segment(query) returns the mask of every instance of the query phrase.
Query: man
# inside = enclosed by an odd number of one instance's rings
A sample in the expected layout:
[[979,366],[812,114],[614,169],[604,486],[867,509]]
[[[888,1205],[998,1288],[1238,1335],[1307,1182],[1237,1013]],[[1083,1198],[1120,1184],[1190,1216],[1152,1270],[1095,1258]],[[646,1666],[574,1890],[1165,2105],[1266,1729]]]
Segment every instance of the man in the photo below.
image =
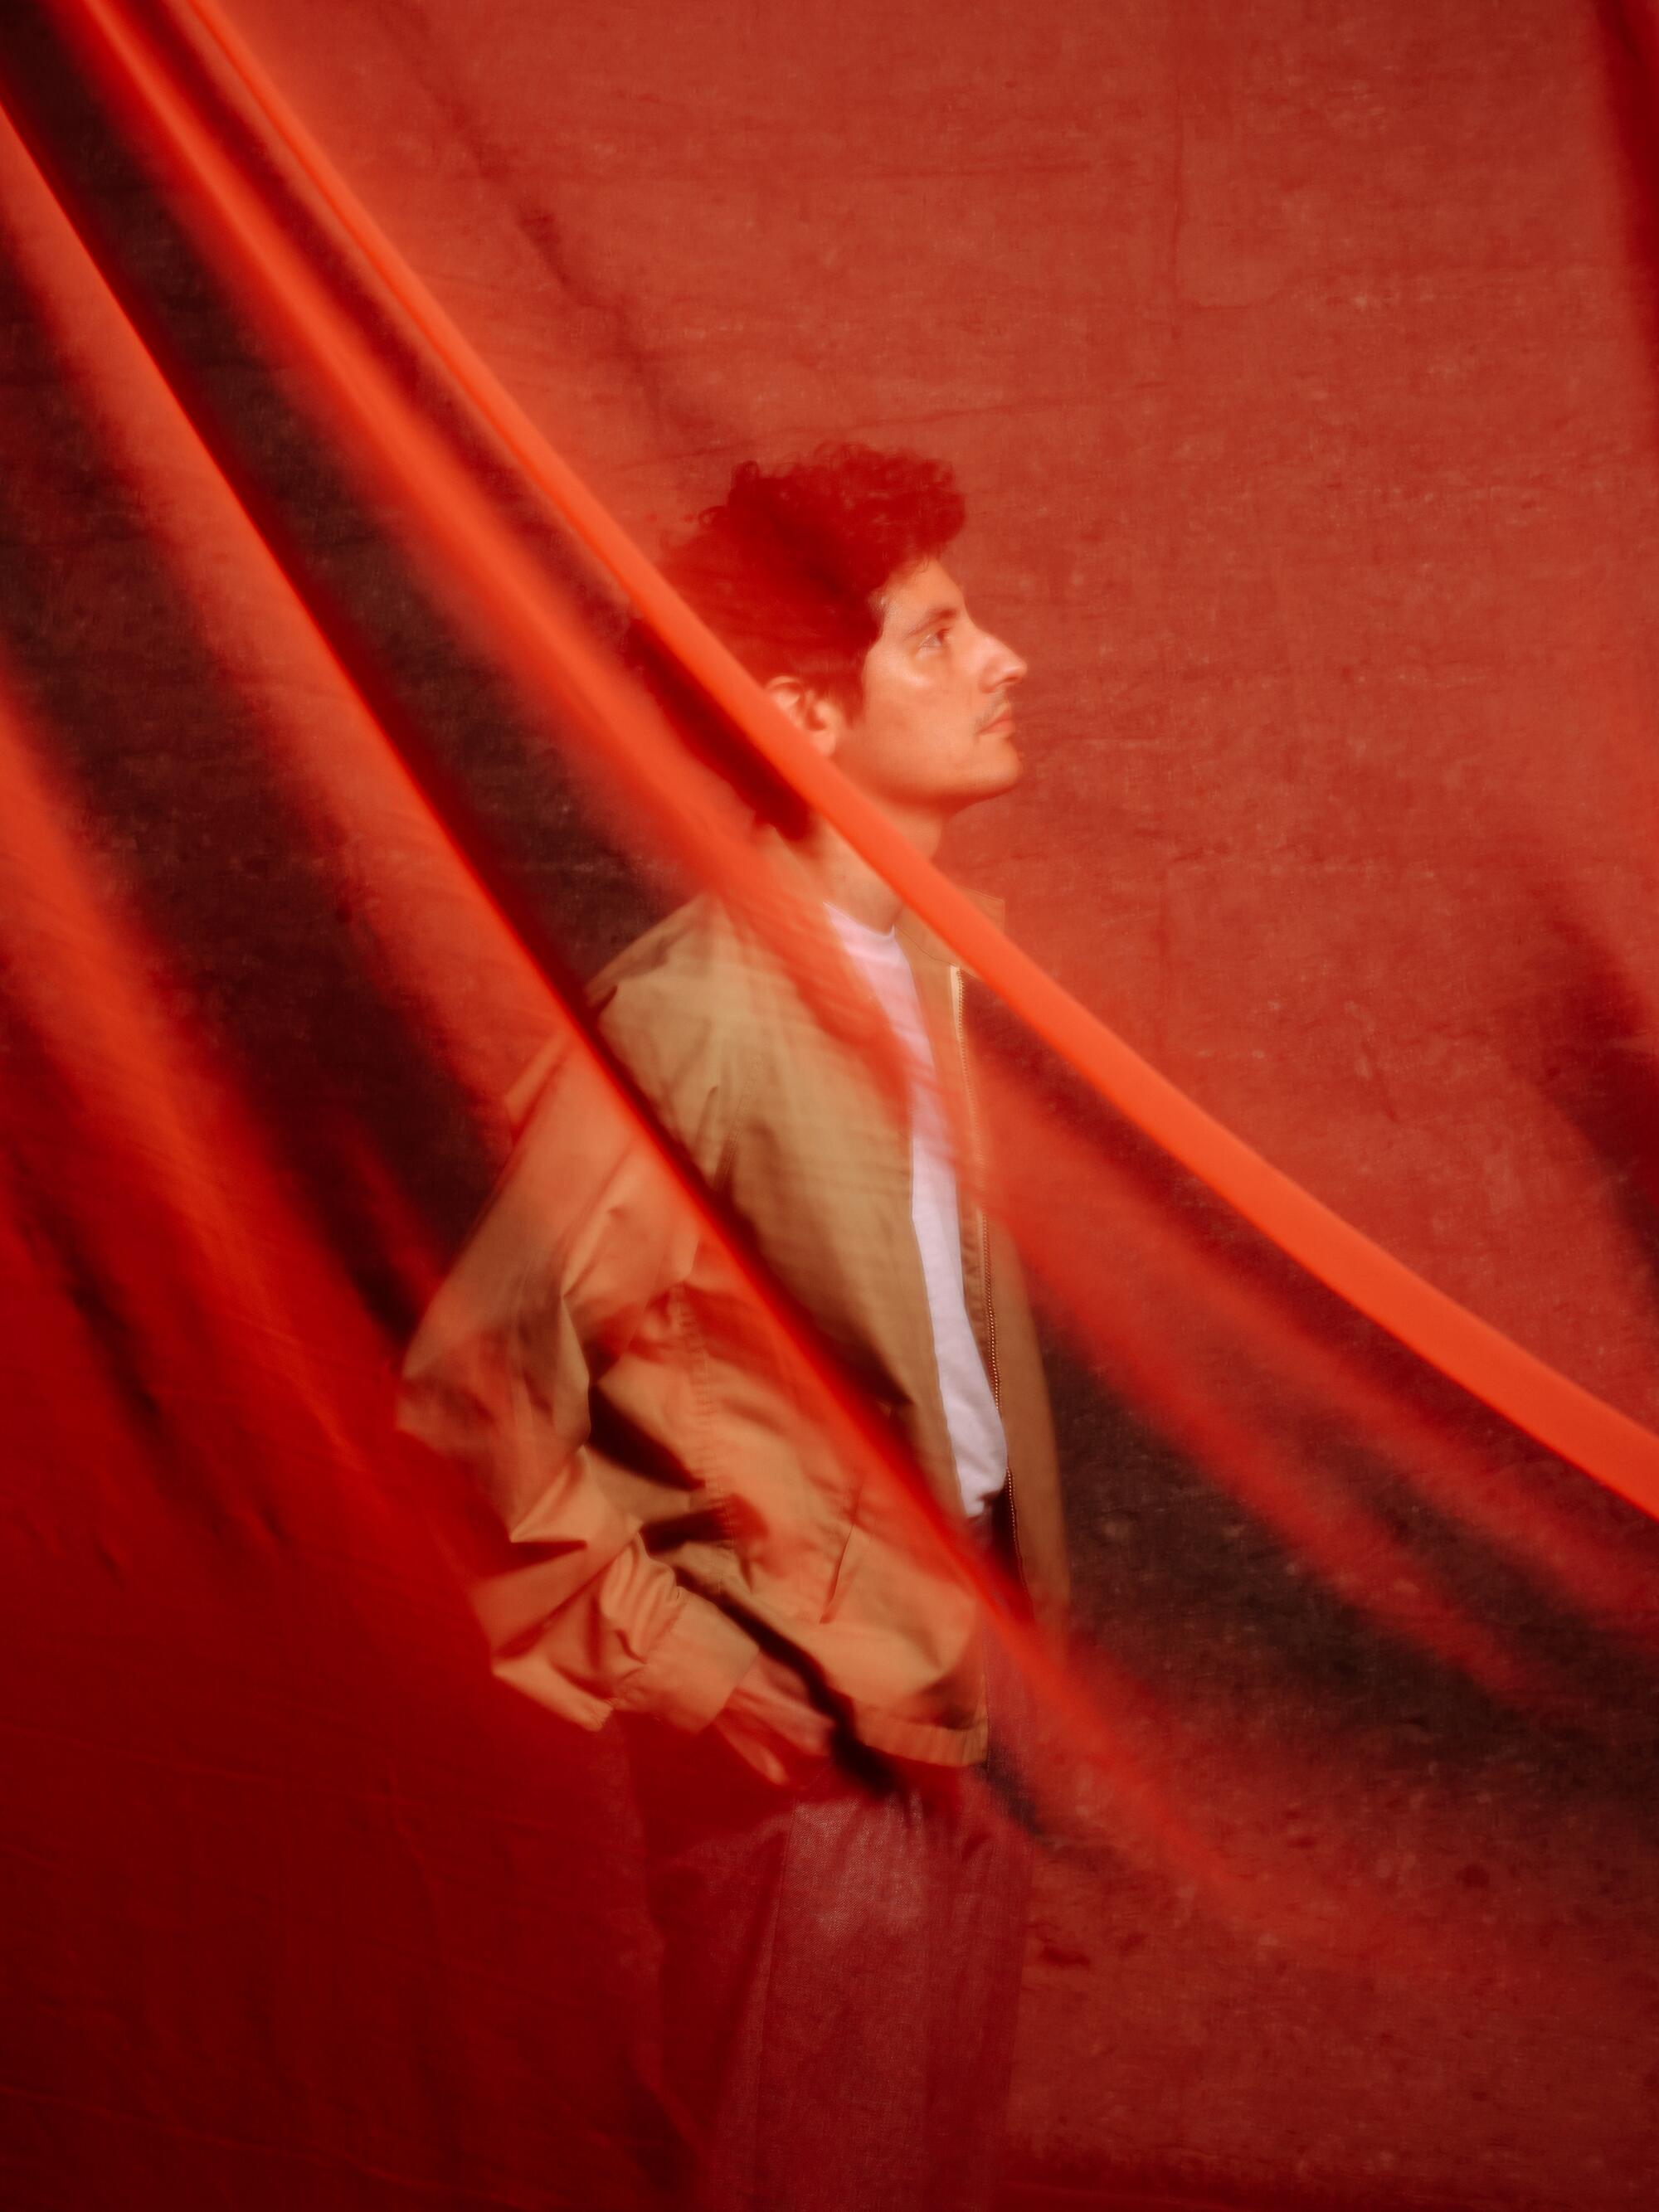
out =
[[[405,1422],[477,1469],[514,1541],[514,1561],[477,1594],[501,1674],[567,1717],[592,1727],[627,1712],[663,1954],[665,2089],[694,2149],[698,2203],[777,2212],[874,2212],[988,2203],[1011,2062],[1029,1872],[1027,1840],[993,1780],[1018,1729],[1018,1694],[950,1554],[891,1480],[856,1463],[730,1260],[575,1047],[550,1047],[520,1090],[528,1121],[506,1177],[410,1352]],[[790,963],[735,901],[699,898],[641,939],[592,987],[599,1030],[729,1220],[890,1432],[939,1516],[1009,1565],[1042,1617],[1064,1607],[1065,1571],[1053,1442],[1031,1321],[1008,1239],[983,1210],[957,965],[830,824],[813,818],[762,841],[817,940],[805,965]],[[1012,702],[1025,664],[975,621],[942,559],[963,517],[949,471],[915,456],[847,445],[776,473],[748,464],[664,566],[813,744],[929,855],[957,811],[1008,790],[1019,775]]]

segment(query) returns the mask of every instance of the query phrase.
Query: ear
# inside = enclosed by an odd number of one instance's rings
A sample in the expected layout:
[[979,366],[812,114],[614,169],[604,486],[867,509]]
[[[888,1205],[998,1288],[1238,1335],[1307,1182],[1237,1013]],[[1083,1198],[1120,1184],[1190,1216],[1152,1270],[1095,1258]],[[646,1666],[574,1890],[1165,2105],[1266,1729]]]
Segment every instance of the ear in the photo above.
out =
[[797,677],[781,676],[769,680],[764,687],[769,695],[818,752],[828,757],[835,754],[843,727],[843,719],[826,696]]

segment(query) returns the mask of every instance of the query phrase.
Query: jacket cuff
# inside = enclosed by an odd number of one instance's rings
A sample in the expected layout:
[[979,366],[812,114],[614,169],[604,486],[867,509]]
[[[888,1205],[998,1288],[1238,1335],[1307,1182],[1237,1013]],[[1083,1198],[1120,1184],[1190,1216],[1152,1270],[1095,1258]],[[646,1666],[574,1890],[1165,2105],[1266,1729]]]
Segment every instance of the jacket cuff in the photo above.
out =
[[714,1718],[758,1655],[759,1646],[750,1636],[715,1604],[688,1589],[674,1618],[629,1681],[618,1704],[629,1711],[647,1711],[690,1733],[702,1729]]

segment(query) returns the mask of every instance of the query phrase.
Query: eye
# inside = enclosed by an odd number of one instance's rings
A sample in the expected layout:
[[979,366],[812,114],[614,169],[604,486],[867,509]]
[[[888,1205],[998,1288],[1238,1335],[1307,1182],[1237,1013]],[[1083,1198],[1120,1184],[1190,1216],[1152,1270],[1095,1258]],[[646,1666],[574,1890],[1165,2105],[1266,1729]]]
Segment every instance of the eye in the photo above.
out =
[[918,650],[925,653],[942,649],[947,632],[944,624],[925,633],[919,642]]

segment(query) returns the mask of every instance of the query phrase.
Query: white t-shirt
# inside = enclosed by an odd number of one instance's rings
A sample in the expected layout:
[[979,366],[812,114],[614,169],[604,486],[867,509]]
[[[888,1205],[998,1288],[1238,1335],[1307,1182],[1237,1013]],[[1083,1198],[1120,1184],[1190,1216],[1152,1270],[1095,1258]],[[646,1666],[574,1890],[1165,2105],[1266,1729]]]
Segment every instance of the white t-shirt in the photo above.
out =
[[844,950],[874,992],[899,1041],[909,1074],[913,1224],[925,1283],[944,1407],[965,1511],[973,1517],[1005,1486],[1007,1448],[1003,1426],[967,1311],[962,1264],[957,1192],[948,1121],[942,1102],[932,1047],[909,963],[895,932],[878,933],[832,907],[825,909]]

